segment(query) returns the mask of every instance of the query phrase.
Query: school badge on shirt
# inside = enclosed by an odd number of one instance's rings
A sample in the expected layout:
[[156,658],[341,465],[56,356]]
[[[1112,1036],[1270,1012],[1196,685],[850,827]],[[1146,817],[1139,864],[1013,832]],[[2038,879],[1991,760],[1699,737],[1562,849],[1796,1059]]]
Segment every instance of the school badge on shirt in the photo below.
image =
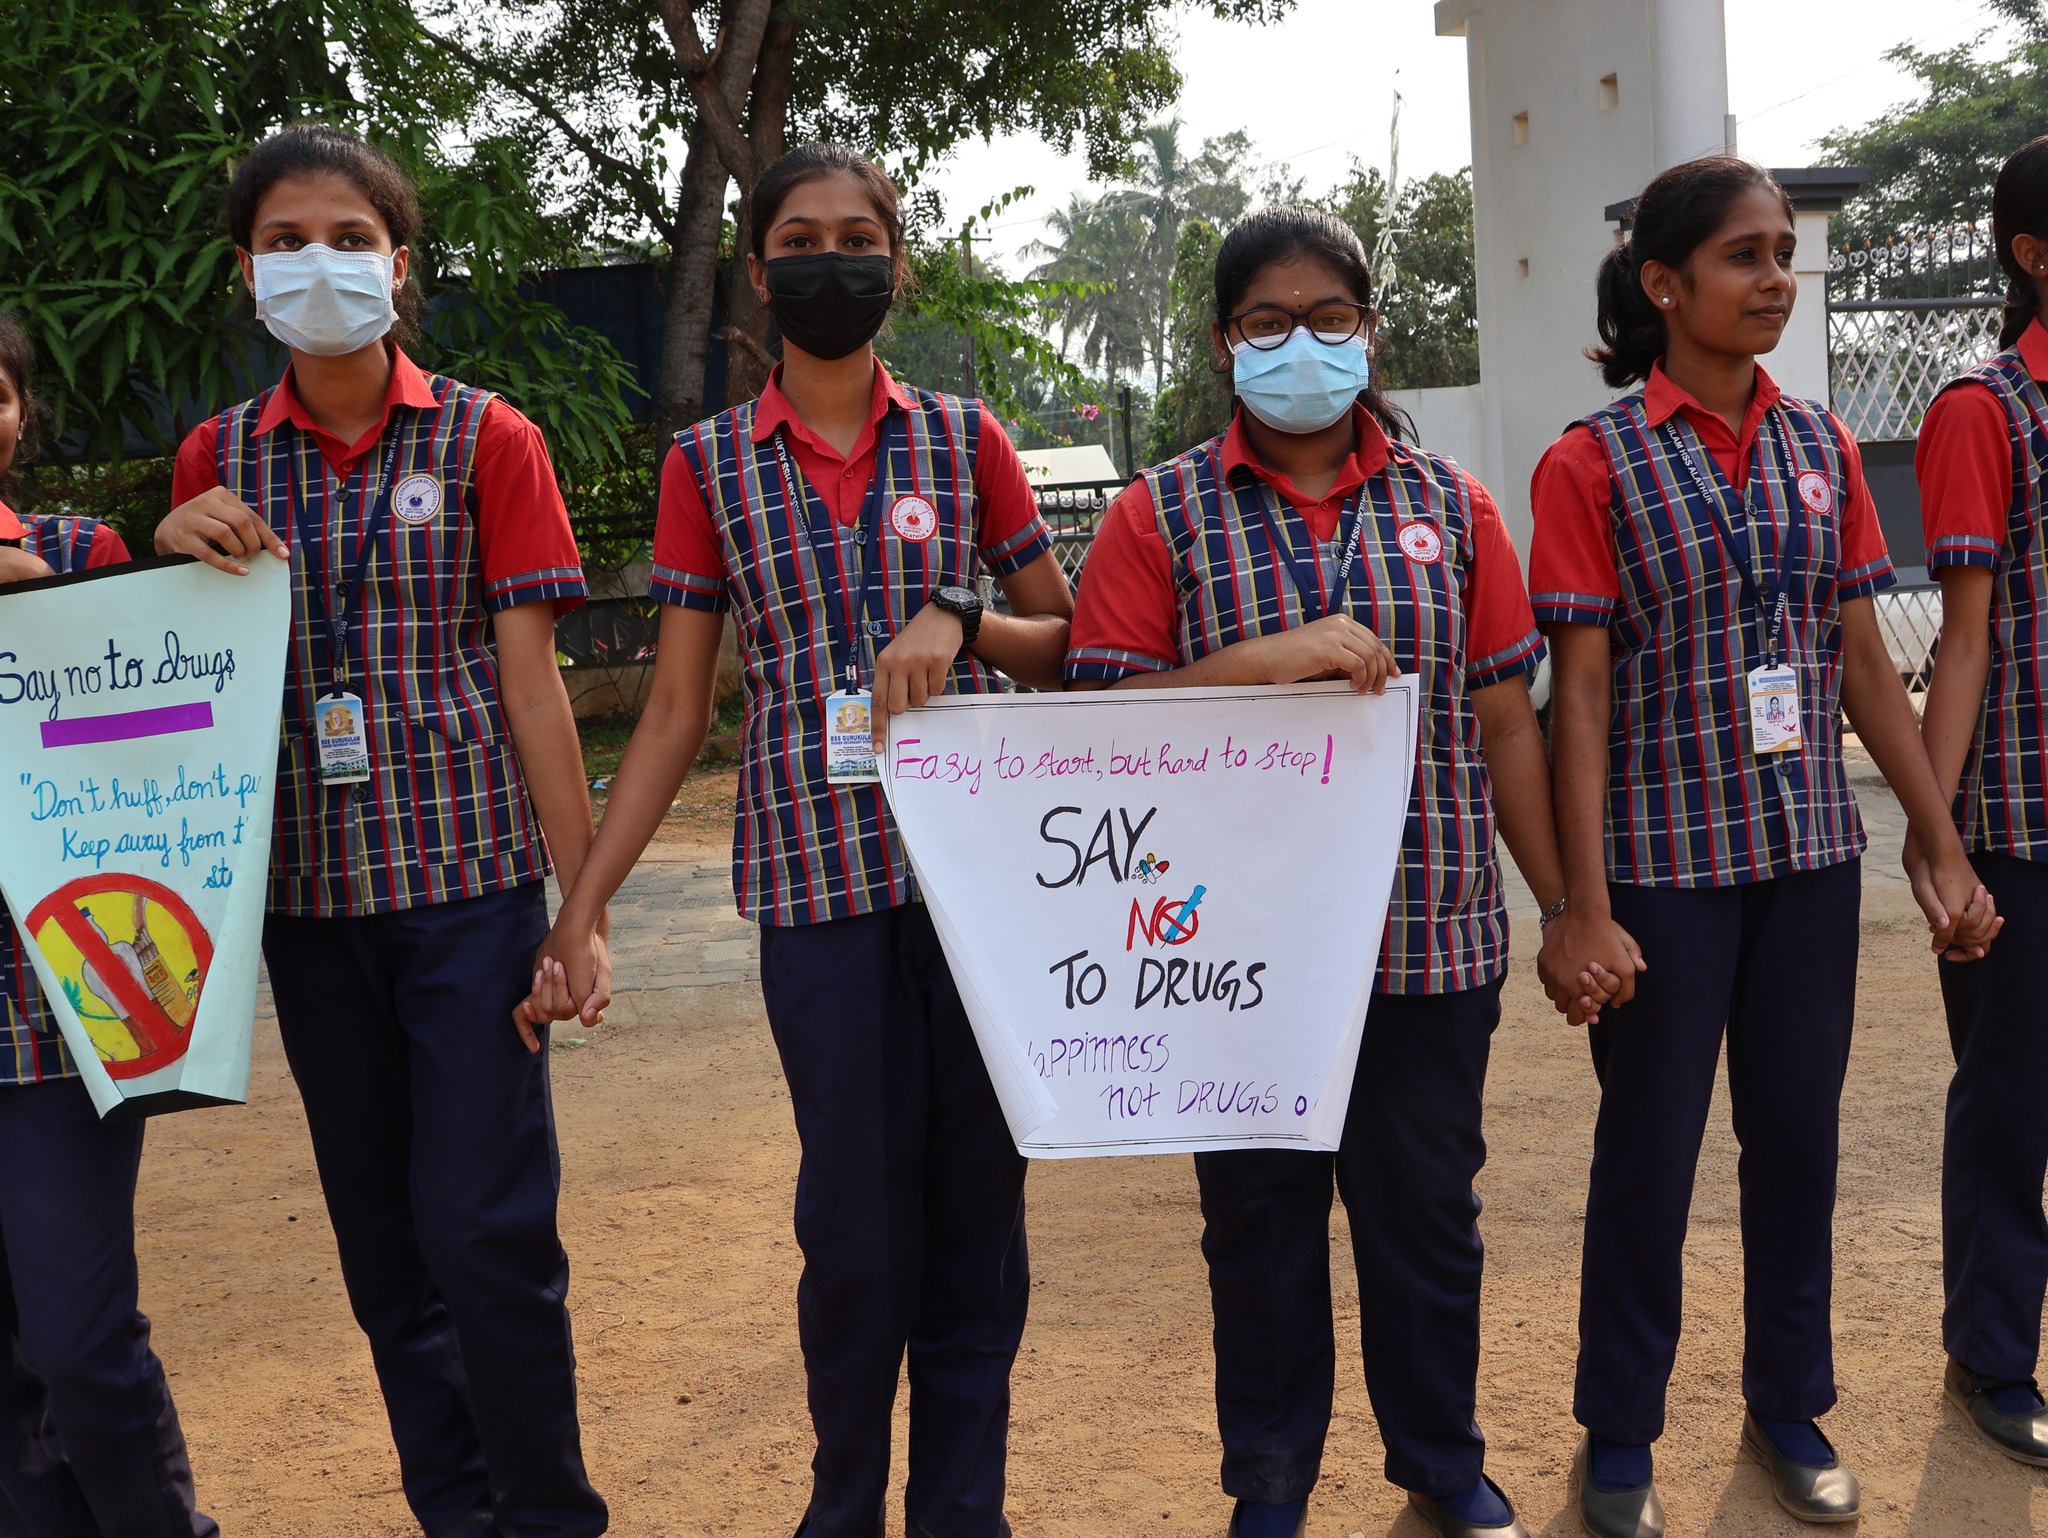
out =
[[889,514],[891,526],[899,538],[908,541],[922,543],[932,538],[937,531],[938,517],[936,509],[930,501],[919,495],[907,495],[897,499],[892,505]]
[[1806,508],[1815,515],[1825,515],[1832,510],[1834,500],[1832,487],[1827,477],[1819,471],[1808,470],[1799,475],[1796,482],[1799,497]]
[[436,477],[425,474],[412,474],[399,481],[393,493],[393,511],[400,520],[410,524],[421,524],[432,518],[441,508],[443,500],[442,485]]
[[1397,535],[1398,542],[1404,553],[1410,560],[1423,564],[1434,564],[1441,560],[1443,545],[1441,534],[1433,524],[1417,521],[1402,524]]

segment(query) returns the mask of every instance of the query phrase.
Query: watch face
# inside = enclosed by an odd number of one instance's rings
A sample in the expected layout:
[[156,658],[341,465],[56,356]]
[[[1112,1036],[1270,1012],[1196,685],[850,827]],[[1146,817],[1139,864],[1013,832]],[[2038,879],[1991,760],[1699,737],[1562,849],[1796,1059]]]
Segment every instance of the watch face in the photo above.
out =
[[971,590],[959,587],[948,586],[939,588],[936,596],[949,605],[978,606],[979,602],[978,595]]

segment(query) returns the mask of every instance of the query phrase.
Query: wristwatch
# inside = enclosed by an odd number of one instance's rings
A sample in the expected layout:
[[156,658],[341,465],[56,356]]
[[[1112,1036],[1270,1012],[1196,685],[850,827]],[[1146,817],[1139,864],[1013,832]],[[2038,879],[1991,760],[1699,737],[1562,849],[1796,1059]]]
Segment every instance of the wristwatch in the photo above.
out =
[[964,587],[941,585],[932,590],[929,602],[956,616],[961,620],[963,631],[962,649],[972,647],[977,637],[985,607],[977,592]]

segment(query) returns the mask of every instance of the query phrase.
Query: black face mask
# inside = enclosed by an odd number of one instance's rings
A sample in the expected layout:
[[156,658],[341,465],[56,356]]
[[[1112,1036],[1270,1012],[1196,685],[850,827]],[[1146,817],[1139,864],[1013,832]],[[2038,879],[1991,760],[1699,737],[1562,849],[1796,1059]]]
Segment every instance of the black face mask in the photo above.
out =
[[895,288],[893,258],[883,255],[852,256],[828,252],[774,258],[765,264],[770,310],[784,339],[820,360],[835,360],[849,355],[870,341],[879,330],[892,304]]

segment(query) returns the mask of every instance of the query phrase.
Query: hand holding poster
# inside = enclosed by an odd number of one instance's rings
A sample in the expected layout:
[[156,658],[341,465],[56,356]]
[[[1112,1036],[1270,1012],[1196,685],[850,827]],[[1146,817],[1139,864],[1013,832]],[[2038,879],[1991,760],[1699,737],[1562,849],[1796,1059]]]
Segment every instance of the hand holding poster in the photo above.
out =
[[290,598],[286,565],[258,554],[247,577],[232,577],[195,562],[119,567],[0,589],[0,828],[0,887],[54,1016],[103,1118],[245,1100],[268,862]]
[[1357,696],[1347,684],[944,698],[892,721],[884,785],[1019,1150],[1043,1158],[1267,1146],[1333,1150],[1339,1139],[1409,803],[1416,750],[1417,699],[1411,679],[1398,679],[1380,697]]

